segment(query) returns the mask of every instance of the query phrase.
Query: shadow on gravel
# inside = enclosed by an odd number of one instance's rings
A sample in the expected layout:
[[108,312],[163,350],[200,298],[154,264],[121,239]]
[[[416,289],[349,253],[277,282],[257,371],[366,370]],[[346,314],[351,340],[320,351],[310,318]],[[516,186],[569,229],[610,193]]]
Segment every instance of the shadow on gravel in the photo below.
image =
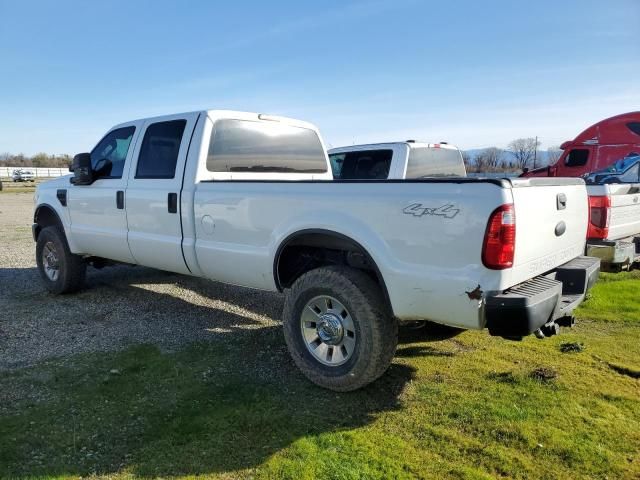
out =
[[[361,391],[341,395],[321,389],[308,382],[292,363],[277,324],[283,303],[280,296],[142,268],[118,267],[90,273],[86,290],[73,295],[54,297],[43,292],[35,269],[0,269],[0,329],[9,334],[0,338],[0,361],[13,369],[0,375],[0,393],[4,407],[0,409],[0,477],[108,474],[124,471],[145,477],[232,472],[256,467],[298,439],[367,425],[380,413],[401,408],[399,396],[414,376],[413,367],[395,363],[382,378]],[[45,354],[16,359],[28,348],[44,348]],[[175,294],[149,287],[179,285]],[[122,342],[121,350],[114,352],[112,342]]]

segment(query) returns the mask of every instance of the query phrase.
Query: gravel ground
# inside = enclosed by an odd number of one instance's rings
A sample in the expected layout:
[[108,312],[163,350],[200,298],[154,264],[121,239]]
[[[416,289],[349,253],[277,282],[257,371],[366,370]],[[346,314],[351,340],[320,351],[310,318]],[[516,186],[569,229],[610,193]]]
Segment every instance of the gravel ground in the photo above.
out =
[[0,370],[9,370],[35,364],[43,360],[86,352],[117,350],[132,344],[147,343],[169,350],[194,341],[203,341],[231,334],[236,330],[256,329],[272,326],[279,321],[282,309],[282,297],[278,294],[256,291],[140,267],[111,267],[100,270],[88,268],[87,287],[79,293],[62,296],[51,295],[42,288],[34,257],[35,245],[31,236],[33,194],[1,193],[0,198]]

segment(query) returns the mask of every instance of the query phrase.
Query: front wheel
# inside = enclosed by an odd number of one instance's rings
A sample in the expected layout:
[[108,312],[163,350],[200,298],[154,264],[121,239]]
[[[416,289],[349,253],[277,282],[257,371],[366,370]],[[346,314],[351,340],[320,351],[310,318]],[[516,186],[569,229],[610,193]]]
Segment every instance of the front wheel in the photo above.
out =
[[285,339],[295,363],[310,380],[320,386],[337,391],[350,391],[363,387],[381,376],[391,363],[397,345],[398,327],[383,299],[381,288],[364,272],[347,267],[333,266],[314,269],[304,274],[296,280],[286,295],[283,318]]
[[64,233],[56,226],[50,226],[43,229],[38,236],[36,247],[36,258],[37,266],[44,284],[48,291],[57,294],[68,293],[79,290],[83,286],[86,273],[86,264],[81,257],[72,253],[69,249]]

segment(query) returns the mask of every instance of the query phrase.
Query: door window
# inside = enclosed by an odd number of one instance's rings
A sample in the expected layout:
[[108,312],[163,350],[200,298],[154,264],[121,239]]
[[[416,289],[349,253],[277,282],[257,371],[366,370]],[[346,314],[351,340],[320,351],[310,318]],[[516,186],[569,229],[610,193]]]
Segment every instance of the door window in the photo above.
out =
[[589,149],[572,149],[569,153],[565,161],[565,165],[569,167],[579,166],[583,166],[587,164],[589,156]]
[[160,122],[152,124],[147,128],[139,154],[135,178],[140,179],[169,179],[174,178],[179,151],[182,138],[186,124],[186,120],[174,120],[172,121]]
[[95,171],[98,164],[101,160],[108,160],[108,162],[101,164],[106,166],[102,169],[95,178],[103,178],[118,179],[122,177],[123,170],[131,141],[135,131],[135,127],[131,126],[113,130],[106,135],[91,152],[91,159],[92,169]]
[[632,132],[640,136],[640,122],[630,122],[626,124],[627,128]]

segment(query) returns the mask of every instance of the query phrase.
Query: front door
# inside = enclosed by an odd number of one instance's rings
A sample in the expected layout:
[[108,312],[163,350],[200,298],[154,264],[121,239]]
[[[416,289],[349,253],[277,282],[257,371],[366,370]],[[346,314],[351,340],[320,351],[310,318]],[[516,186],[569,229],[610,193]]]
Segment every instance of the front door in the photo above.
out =
[[128,233],[128,243],[134,258],[138,264],[180,273],[189,273],[182,252],[182,237],[180,201],[184,168],[190,141],[198,114],[174,115],[147,121],[143,126],[141,140],[137,143],[134,155],[136,159],[130,171],[126,194]]
[[136,131],[141,127],[141,122],[120,126],[110,131],[91,152],[91,161],[93,169],[102,165],[106,167],[95,174],[96,180],[90,185],[70,185],[68,189],[68,201],[71,223],[71,234],[79,251],[74,253],[82,253],[128,263],[135,263],[127,242],[127,220],[123,202],[130,166],[132,162]]

